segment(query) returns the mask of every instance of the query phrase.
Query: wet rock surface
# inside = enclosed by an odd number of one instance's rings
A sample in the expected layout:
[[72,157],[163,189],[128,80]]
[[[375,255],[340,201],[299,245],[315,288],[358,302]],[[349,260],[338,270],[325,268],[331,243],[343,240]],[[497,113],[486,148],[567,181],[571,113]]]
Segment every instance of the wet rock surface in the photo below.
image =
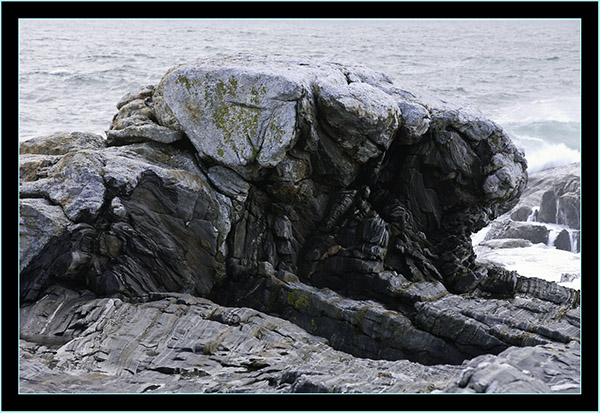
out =
[[[21,267],[21,390],[27,392],[301,392],[421,393],[429,392],[570,392],[578,389],[579,292],[477,262],[469,236],[515,206],[527,183],[526,162],[502,129],[466,103],[423,96],[395,85],[387,76],[364,67],[289,59],[238,56],[179,66],[169,71],[156,87],[148,86],[123,97],[106,139],[71,134],[42,138],[22,146],[20,194]],[[549,355],[556,352],[565,356],[559,362]]]
[[500,217],[492,226],[485,239],[489,240],[493,239],[516,238],[528,240],[534,243],[542,243],[565,251],[580,252],[581,199],[580,178],[580,164],[579,162],[535,172],[530,176],[528,185],[514,209]]

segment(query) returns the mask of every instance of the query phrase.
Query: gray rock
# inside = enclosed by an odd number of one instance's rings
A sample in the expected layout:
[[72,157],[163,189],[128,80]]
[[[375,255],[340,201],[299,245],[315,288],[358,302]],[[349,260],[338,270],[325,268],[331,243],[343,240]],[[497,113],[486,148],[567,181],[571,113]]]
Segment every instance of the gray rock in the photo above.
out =
[[[491,248],[514,247],[525,247],[529,246],[528,242],[535,243],[543,243],[558,249],[576,253],[580,251],[579,241],[580,235],[580,202],[580,163],[575,163],[540,171],[529,176],[529,181],[518,203],[513,209],[490,224],[484,240],[478,246]],[[508,237],[518,237],[525,242],[518,242]],[[557,224],[564,228],[557,228]]]
[[563,225],[573,229],[580,229],[580,162],[535,172],[529,178],[528,186],[524,190],[518,204],[512,212],[511,219],[524,221],[521,215],[518,219],[515,214],[520,210],[538,208],[539,212],[534,220],[538,222],[555,223]]
[[237,174],[228,168],[217,165],[209,168],[207,175],[211,182],[215,187],[215,188],[226,196],[238,199],[242,202],[246,199],[251,186]]
[[[249,309],[221,307],[207,300],[187,295],[166,295],[134,304],[111,298],[89,300],[71,292],[54,289],[48,296],[22,312],[22,358],[21,363],[22,391],[27,393],[39,391],[81,393],[102,391],[112,393],[221,392],[312,392],[316,387],[326,392],[356,392],[425,391],[430,377],[450,375],[439,368],[430,368],[406,361],[388,362],[356,358],[332,349],[324,340],[309,334],[292,323]],[[44,333],[50,336],[58,332],[74,338],[55,344],[41,340],[32,333],[40,330],[36,315],[49,310],[53,316],[46,324]],[[120,320],[118,324],[111,325],[107,320]],[[102,377],[102,389],[97,383],[98,377]],[[339,371],[345,372],[340,381]]]
[[132,101],[141,99],[145,99],[151,97],[154,90],[154,85],[148,85],[141,88],[136,92],[132,92],[128,93],[122,97],[120,101],[116,104],[117,109],[121,109],[124,106]]
[[318,93],[317,107],[326,129],[332,132],[330,135],[348,156],[362,163],[380,154],[382,149],[386,149],[392,140],[398,127],[400,111],[394,98],[380,90],[366,83],[354,82],[349,84],[345,81],[330,82],[323,83],[319,82],[316,86]]
[[580,274],[563,273],[561,276],[560,283],[571,282],[578,278],[580,278]]
[[[449,387],[446,391],[454,393],[513,393],[517,394],[532,393],[578,393],[580,389],[579,368],[579,343],[575,341],[562,348],[552,345],[509,349],[502,353],[498,357],[480,356],[467,362],[463,365],[464,369],[458,381]],[[558,358],[562,363],[555,363]]]
[[568,192],[570,193],[565,193],[559,196],[557,202],[557,213],[556,222],[571,228],[579,230],[580,228],[580,197],[578,193]]
[[534,211],[530,207],[526,206],[519,206],[521,207],[516,207],[511,211],[510,218],[511,219],[515,221],[527,221]]
[[541,199],[544,193],[551,190],[558,196],[568,192],[578,192],[580,185],[581,166],[579,162],[547,169],[530,174],[527,188],[524,189],[520,202],[521,205],[538,206],[541,204]]
[[121,201],[118,197],[115,197],[111,202],[110,206],[110,210],[114,217],[118,219],[124,219],[127,215],[127,211],[125,207]]
[[25,154],[21,154],[19,158],[19,173],[20,183],[35,181],[42,178],[47,178],[49,169],[61,159],[61,155],[26,154]]
[[568,231],[566,230],[562,230],[557,236],[555,240],[554,241],[554,246],[558,249],[564,250],[567,251],[572,251],[571,240],[571,238]]
[[[44,298],[21,311],[21,391],[25,393],[47,392],[52,393],[216,393],[242,392],[261,393],[317,392],[346,393],[505,392],[531,391],[535,393],[574,392],[579,391],[579,344],[575,342],[509,349],[497,355],[483,355],[459,365],[426,366],[406,360],[389,361],[358,358],[331,348],[326,341],[311,334],[292,323],[251,309],[222,307],[208,300],[184,294],[161,294],[145,297],[137,303],[130,303],[117,298],[93,298],[61,288],[52,288]],[[44,322],[40,324],[40,314],[52,314]],[[367,310],[363,316],[368,319],[373,316]]]
[[398,138],[407,144],[414,144],[418,142],[427,130],[430,124],[430,113],[428,109],[420,103],[407,101],[400,99],[397,103],[399,109],[402,115],[403,122],[400,126],[400,130],[401,136]]
[[293,235],[293,229],[292,224],[288,217],[284,215],[282,215],[275,220],[274,225],[274,231],[276,236],[282,239],[288,240],[292,239]]
[[120,108],[118,113],[113,118],[110,128],[112,130],[117,130],[124,129],[130,126],[136,126],[155,123],[155,117],[152,105],[151,104],[151,98],[147,98],[145,99],[137,99],[129,102]]
[[56,155],[63,155],[76,150],[95,150],[104,148],[106,145],[105,140],[101,136],[89,133],[75,132],[70,133],[60,132],[52,135],[36,138],[29,139],[20,143],[19,148],[20,155],[27,154]]
[[134,125],[128,126],[122,129],[114,130],[110,130],[106,132],[107,138],[107,146],[113,146],[126,145],[134,143],[139,143],[147,141],[153,141],[168,144],[175,142],[183,138],[181,132],[175,131],[171,129],[154,124],[143,124],[141,125]]
[[506,271],[490,265],[487,269],[487,274],[479,283],[477,287],[479,291],[484,293],[483,295],[487,297],[512,297],[514,294],[518,278],[517,272]]
[[[555,322],[556,312],[571,308],[571,301],[566,297],[561,297],[562,309],[554,308],[551,302],[538,302],[527,298],[508,304],[504,300],[488,298],[480,300],[462,300],[460,296],[450,295],[430,303],[426,302],[416,304],[415,307],[418,311],[415,320],[416,325],[434,334],[448,339],[464,352],[470,352],[471,356],[487,353],[497,354],[510,346],[526,346],[537,345],[556,341],[566,343],[579,337],[579,328],[568,322]],[[520,289],[518,278],[515,287]]]
[[512,248],[520,248],[532,246],[532,242],[528,239],[516,238],[502,238],[500,239],[493,239],[485,241],[480,242],[479,245],[488,247],[493,249]]
[[489,232],[486,234],[485,241],[496,239],[513,238],[527,240],[534,244],[539,243],[548,244],[549,238],[549,230],[543,225],[535,223],[530,223],[507,221],[499,221],[497,225],[493,225]]
[[[208,180],[195,165],[192,156],[166,146],[142,144],[97,151],[80,151],[68,153],[48,171],[48,177],[23,184],[36,184],[38,191],[24,195],[45,197],[57,207],[37,199],[23,199],[21,232],[24,238],[22,247],[31,246],[22,252],[22,278],[28,280],[21,285],[23,297],[33,300],[53,277],[70,279],[100,294],[138,295],[161,290],[194,292],[201,295],[208,293],[214,282],[224,277],[227,248],[225,244],[232,218],[231,200],[212,189]],[[77,222],[95,222],[95,227],[73,227],[71,232],[63,234],[64,229]],[[58,253],[62,260],[51,258]]]
[[160,82],[153,96],[157,118],[162,125],[171,126],[169,120],[172,115],[201,155],[209,157],[243,174],[253,162],[263,167],[272,167],[279,163],[297,139],[296,125],[297,121],[296,105],[306,92],[303,86],[304,79],[288,68],[265,65],[257,67],[251,63],[241,66],[239,61],[231,65],[225,60],[215,64],[195,65],[183,65],[169,71]]
[[517,292],[534,297],[539,298],[557,304],[567,304],[576,307],[579,305],[580,295],[579,291],[564,287],[556,283],[533,277],[519,277],[515,288]]
[[[411,392],[452,391],[449,383],[462,382],[462,389],[506,391],[512,370],[488,381],[488,372],[461,378],[470,358],[485,355],[493,363],[513,347],[548,346],[563,349],[579,339],[579,293],[541,280],[523,279],[516,274],[476,262],[469,235],[514,207],[527,182],[525,159],[498,125],[464,102],[432,98],[395,86],[387,76],[363,67],[285,58],[239,56],[211,59],[174,68],[157,85],[126,96],[119,102],[106,146],[23,156],[21,169],[22,225],[29,251],[21,252],[21,384],[25,392]],[[536,373],[530,378],[518,376],[534,391],[559,391],[561,383],[550,382]],[[568,374],[576,374],[575,359],[570,357]]]
[[151,85],[143,88],[139,91],[125,95],[117,105],[119,112],[115,115],[111,124],[110,130],[106,131],[108,146],[119,146],[145,142],[150,141],[169,144],[179,141],[183,138],[182,132],[159,125],[156,121],[154,110],[154,104],[152,96],[155,87]]
[[32,259],[37,256],[53,237],[60,237],[71,222],[65,215],[61,207],[56,205],[51,205],[47,200],[39,198],[32,198],[19,200],[19,228],[20,260],[19,265],[21,270],[27,267]]
[[93,151],[83,150],[82,151],[70,152],[66,154],[45,172],[46,177],[33,181],[21,183],[20,193],[22,197],[44,197],[52,203],[61,207],[68,218],[74,222],[90,222],[96,219],[104,202],[105,190],[102,173],[103,167],[102,156]]
[[556,223],[557,211],[557,201],[555,192],[551,190],[545,192],[542,196],[539,212],[539,218],[540,222]]

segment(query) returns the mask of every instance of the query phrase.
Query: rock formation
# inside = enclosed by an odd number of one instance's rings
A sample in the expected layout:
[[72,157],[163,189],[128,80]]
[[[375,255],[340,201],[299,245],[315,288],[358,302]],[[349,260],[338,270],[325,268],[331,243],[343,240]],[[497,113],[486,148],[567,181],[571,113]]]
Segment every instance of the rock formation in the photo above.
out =
[[533,243],[542,243],[568,252],[580,252],[580,223],[581,219],[580,162],[540,171],[530,176],[528,186],[524,191],[518,203],[513,209],[497,219],[492,225],[485,238],[487,240],[510,238],[529,240]]
[[515,206],[527,183],[526,161],[502,129],[468,104],[424,96],[395,85],[386,75],[363,67],[283,58],[236,56],[183,65],[171,69],[157,84],[123,97],[106,138],[76,132],[29,140],[21,144],[20,226],[21,388],[27,392],[568,392],[579,390],[579,292],[475,261],[470,235]]

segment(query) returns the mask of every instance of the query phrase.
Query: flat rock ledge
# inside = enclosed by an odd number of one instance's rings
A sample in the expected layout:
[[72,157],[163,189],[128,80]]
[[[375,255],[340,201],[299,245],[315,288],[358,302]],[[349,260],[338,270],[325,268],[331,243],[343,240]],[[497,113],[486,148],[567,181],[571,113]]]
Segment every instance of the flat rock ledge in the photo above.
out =
[[493,265],[477,262],[469,236],[513,208],[527,186],[526,161],[501,128],[467,103],[434,98],[397,86],[386,75],[364,67],[278,57],[234,56],[181,65],[169,70],[156,86],[149,85],[122,97],[106,137],[75,132],[32,139],[20,144],[20,390],[27,393],[208,393],[215,392],[284,393],[465,393],[579,393],[579,352],[580,330],[579,292],[540,279],[526,278]]

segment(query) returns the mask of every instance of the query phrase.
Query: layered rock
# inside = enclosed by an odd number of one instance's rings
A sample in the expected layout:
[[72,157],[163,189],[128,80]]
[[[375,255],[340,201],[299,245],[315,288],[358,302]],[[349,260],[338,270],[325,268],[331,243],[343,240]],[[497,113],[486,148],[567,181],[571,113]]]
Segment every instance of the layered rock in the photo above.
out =
[[[561,349],[579,339],[579,292],[539,280],[531,281],[500,268],[477,263],[469,236],[515,206],[527,182],[526,162],[503,130],[466,103],[429,98],[396,86],[386,75],[365,68],[281,58],[234,57],[208,60],[171,69],[158,84],[124,96],[105,140],[95,135],[80,144],[81,134],[57,135],[29,142],[21,158],[21,319],[23,380],[28,391],[97,391],[94,373],[106,378],[115,391],[142,391],[366,392],[455,391],[459,388],[500,391],[511,387],[474,385],[485,379],[459,377],[471,357],[500,354],[515,347],[544,345]],[[533,374],[531,390],[556,391],[556,381]],[[73,139],[56,153],[54,141]],[[52,379],[40,383],[34,376],[41,372]]]
[[116,298],[97,298],[55,286],[50,288],[44,298],[22,310],[21,347],[21,390],[27,393],[211,393],[215,392],[256,393],[381,393],[476,392],[577,392],[579,387],[578,342],[562,345],[554,343],[533,347],[512,347],[495,356],[484,355],[457,365],[439,365],[427,366],[406,360],[389,361],[355,357],[334,349],[323,339],[311,334],[291,322],[249,308],[223,307],[209,300],[187,294],[158,293],[140,297],[133,303]]
[[231,201],[208,184],[208,180],[187,151],[161,147],[152,142],[96,150],[82,149],[65,154],[40,178],[21,181],[21,239],[26,242],[21,247],[21,297],[25,302],[37,299],[47,286],[57,282],[67,282],[78,288],[85,288],[102,295],[119,294],[133,296],[160,290],[188,292],[205,295],[210,292],[215,281],[225,274],[226,237],[234,214]]

